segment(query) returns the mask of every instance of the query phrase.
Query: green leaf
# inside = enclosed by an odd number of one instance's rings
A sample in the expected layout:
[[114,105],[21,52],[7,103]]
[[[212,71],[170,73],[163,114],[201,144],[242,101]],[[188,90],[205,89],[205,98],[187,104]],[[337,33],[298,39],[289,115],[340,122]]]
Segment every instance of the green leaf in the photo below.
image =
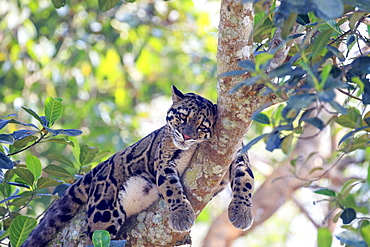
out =
[[284,154],[288,154],[290,151],[292,146],[292,142],[294,135],[292,134],[290,134],[284,138],[281,144],[281,148],[284,153]]
[[345,182],[343,186],[342,187],[340,194],[342,195],[342,198],[346,198],[352,189],[357,185],[364,182],[362,179],[358,179],[354,178],[356,179],[351,179]]
[[10,241],[13,247],[18,247],[22,245],[25,241],[33,229],[36,227],[37,223],[36,219],[29,217],[21,215],[17,217],[16,217],[10,226],[10,233],[9,235]]
[[325,47],[330,38],[331,34],[331,32],[329,31],[324,31],[316,38],[314,43],[313,45],[312,54],[312,58],[314,58],[318,56],[319,54]]
[[74,144],[72,149],[73,155],[77,162],[78,160],[79,162],[80,153],[81,151],[78,139],[74,137],[68,137],[68,140],[72,141]]
[[14,167],[14,163],[8,158],[8,156],[1,152],[0,153],[0,169],[12,169]]
[[60,8],[64,6],[65,6],[66,2],[65,0],[52,0],[52,2],[55,8]]
[[44,170],[47,174],[58,177],[59,178],[64,178],[73,176],[67,171],[67,170],[62,167],[61,167],[54,165],[51,164],[44,168]]
[[71,141],[66,140],[62,138],[56,138],[54,139],[48,139],[44,141],[47,142],[52,142],[62,144],[68,145],[73,147],[74,145],[75,144]]
[[282,30],[281,35],[284,40],[286,40],[291,33],[296,22],[298,14],[291,12],[289,16],[284,22],[283,27],[282,25]]
[[322,130],[324,128],[324,124],[322,120],[316,117],[312,118],[309,118],[304,120],[305,122],[310,124],[314,126],[320,130]]
[[100,0],[98,1],[100,10],[103,11],[103,12],[108,10],[114,7],[120,0]]
[[109,232],[108,232],[104,230],[98,230],[93,233],[92,239],[94,246],[95,247],[105,247],[109,246],[110,242],[110,237],[111,239]]
[[270,123],[269,119],[267,115],[263,113],[261,113],[254,115],[253,113],[252,119],[255,121],[260,123],[269,125]]
[[72,161],[67,157],[61,154],[57,153],[52,153],[48,155],[47,154],[47,158],[52,160],[57,161],[63,164],[67,165],[72,168],[76,168],[75,167]]
[[57,99],[52,97],[48,97],[45,102],[44,111],[45,112],[45,116],[49,124],[48,128],[49,127],[52,126],[55,122],[55,121],[59,119],[62,114],[63,108],[59,98]]
[[25,182],[32,187],[35,180],[35,178],[31,171],[27,169],[21,168],[16,168],[18,169],[14,169],[14,171],[19,177],[20,178]]
[[336,192],[330,189],[326,188],[321,188],[316,190],[315,189],[314,193],[328,196],[334,197],[336,196]]
[[37,137],[32,135],[28,135],[30,136],[27,136],[21,139],[14,142],[13,146],[17,149],[21,149],[27,146],[28,144],[28,143],[36,141],[39,138]]
[[28,155],[26,158],[26,166],[29,171],[34,175],[35,180],[36,180],[41,176],[42,170],[42,166],[40,160],[36,157],[32,155]]
[[32,109],[22,106],[22,107],[25,111],[36,119],[42,124],[42,121],[39,115],[32,110]]
[[331,247],[332,241],[332,236],[330,230],[326,228],[319,228],[318,231],[318,235],[317,239],[318,247]]
[[361,227],[361,234],[368,246],[370,246],[370,224],[368,224],[366,225]]
[[98,153],[99,149],[95,147],[90,147],[87,145],[82,145],[81,147],[80,156],[79,158],[81,166],[85,165],[91,162],[94,158],[97,153]]
[[368,128],[367,126],[363,126],[363,127],[358,128],[352,131],[351,131],[342,137],[341,140],[340,140],[338,145],[339,145],[346,140],[351,137],[356,133],[362,130],[364,130]]
[[[259,54],[255,57],[256,67],[257,69],[261,68],[261,65],[263,65],[267,63],[268,61],[274,57],[274,55],[270,53],[264,52]],[[295,19],[294,20],[295,22]]]
[[335,121],[336,123],[344,127],[350,128],[354,128],[353,129],[357,127],[357,123],[355,122],[347,116],[343,115],[342,115],[335,119]]
[[356,211],[354,209],[350,208],[345,208],[340,217],[343,221],[343,224],[350,224],[355,218],[356,220]]
[[38,189],[45,188],[53,186],[56,186],[62,183],[62,182],[59,181],[49,177],[41,177],[37,182],[37,187]]

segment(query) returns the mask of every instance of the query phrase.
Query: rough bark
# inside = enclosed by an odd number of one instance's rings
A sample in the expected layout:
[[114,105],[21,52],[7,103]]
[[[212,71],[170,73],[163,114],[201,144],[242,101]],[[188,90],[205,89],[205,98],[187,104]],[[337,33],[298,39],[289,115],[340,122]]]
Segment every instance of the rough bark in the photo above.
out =
[[[251,114],[258,109],[271,103],[271,95],[263,96],[258,95],[260,87],[244,87],[233,94],[229,94],[230,90],[244,79],[249,78],[249,74],[237,77],[227,77],[219,78],[218,85],[218,118],[215,128],[215,134],[211,141],[201,145],[194,155],[190,165],[183,177],[186,193],[197,215],[198,215],[211,199],[228,167],[239,148],[251,122]],[[223,0],[221,4],[218,49],[218,74],[239,69],[237,65],[239,61],[253,58],[252,38],[253,24],[253,11],[251,3],[245,4],[235,1]],[[168,219],[167,211],[163,201],[159,200],[148,209],[131,218],[123,233],[121,231],[121,237],[127,239],[130,246],[175,246],[190,243],[189,233],[172,232],[167,223]],[[70,229],[69,233],[73,233],[75,228],[84,227],[77,225],[85,215],[83,211],[65,228]],[[68,246],[69,240],[75,238],[70,235],[60,234],[51,246],[61,246],[57,244],[66,239],[64,246]],[[72,242],[72,246],[79,246],[77,242]],[[80,244],[87,239],[81,238]]]

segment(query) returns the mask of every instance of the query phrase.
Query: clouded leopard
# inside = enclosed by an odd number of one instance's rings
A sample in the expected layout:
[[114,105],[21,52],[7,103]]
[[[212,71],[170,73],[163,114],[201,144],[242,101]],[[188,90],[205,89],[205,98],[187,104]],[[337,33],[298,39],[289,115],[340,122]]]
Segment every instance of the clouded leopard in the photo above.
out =
[[[80,207],[85,206],[87,213],[87,232],[90,237],[95,230],[108,230],[113,239],[127,218],[144,210],[160,197],[164,199],[169,212],[169,226],[175,231],[188,231],[193,226],[195,219],[195,213],[190,203],[186,197],[180,179],[199,143],[208,139],[212,136],[217,110],[216,106],[208,100],[198,95],[191,93],[183,94],[173,85],[172,90],[172,99],[173,103],[166,116],[166,125],[112,156],[107,160],[101,163],[70,187],[51,207],[23,245],[23,247],[37,247],[45,246],[66,223],[76,214]],[[242,229],[249,228],[253,221],[251,195],[253,188],[253,177],[248,158],[245,154],[239,154],[230,166],[228,173],[225,177],[225,181],[230,178],[233,198],[229,206],[229,219],[235,227]],[[222,182],[220,188],[226,183]]]

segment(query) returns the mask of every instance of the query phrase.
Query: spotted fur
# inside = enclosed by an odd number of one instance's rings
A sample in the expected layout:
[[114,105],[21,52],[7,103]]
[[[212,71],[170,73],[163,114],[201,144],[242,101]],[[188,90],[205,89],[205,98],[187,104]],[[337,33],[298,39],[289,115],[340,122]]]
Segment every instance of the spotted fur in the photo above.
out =
[[[206,99],[198,95],[190,93],[183,94],[173,85],[172,92],[173,104],[167,113],[166,125],[150,134],[132,145],[117,153],[97,166],[74,184],[49,209],[37,227],[22,246],[27,247],[44,247],[68,221],[74,217],[80,207],[85,206],[87,211],[87,233],[90,237],[95,230],[108,230],[113,239],[128,216],[134,215],[144,210],[160,197],[166,202],[169,213],[169,225],[175,231],[188,231],[193,226],[195,219],[194,210],[185,195],[180,179],[199,143],[211,138],[216,115],[216,106]],[[253,175],[250,168],[248,158],[244,155],[240,155],[231,165],[229,172],[234,193],[229,209],[230,221],[237,227],[243,229],[249,227],[252,221],[250,196],[253,188]]]

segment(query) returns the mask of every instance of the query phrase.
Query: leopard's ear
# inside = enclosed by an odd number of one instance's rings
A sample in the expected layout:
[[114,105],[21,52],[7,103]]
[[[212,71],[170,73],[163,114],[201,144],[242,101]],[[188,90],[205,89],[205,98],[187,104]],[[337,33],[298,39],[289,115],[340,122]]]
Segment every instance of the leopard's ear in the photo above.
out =
[[182,100],[185,97],[184,94],[173,85],[172,86],[172,101],[175,102]]

